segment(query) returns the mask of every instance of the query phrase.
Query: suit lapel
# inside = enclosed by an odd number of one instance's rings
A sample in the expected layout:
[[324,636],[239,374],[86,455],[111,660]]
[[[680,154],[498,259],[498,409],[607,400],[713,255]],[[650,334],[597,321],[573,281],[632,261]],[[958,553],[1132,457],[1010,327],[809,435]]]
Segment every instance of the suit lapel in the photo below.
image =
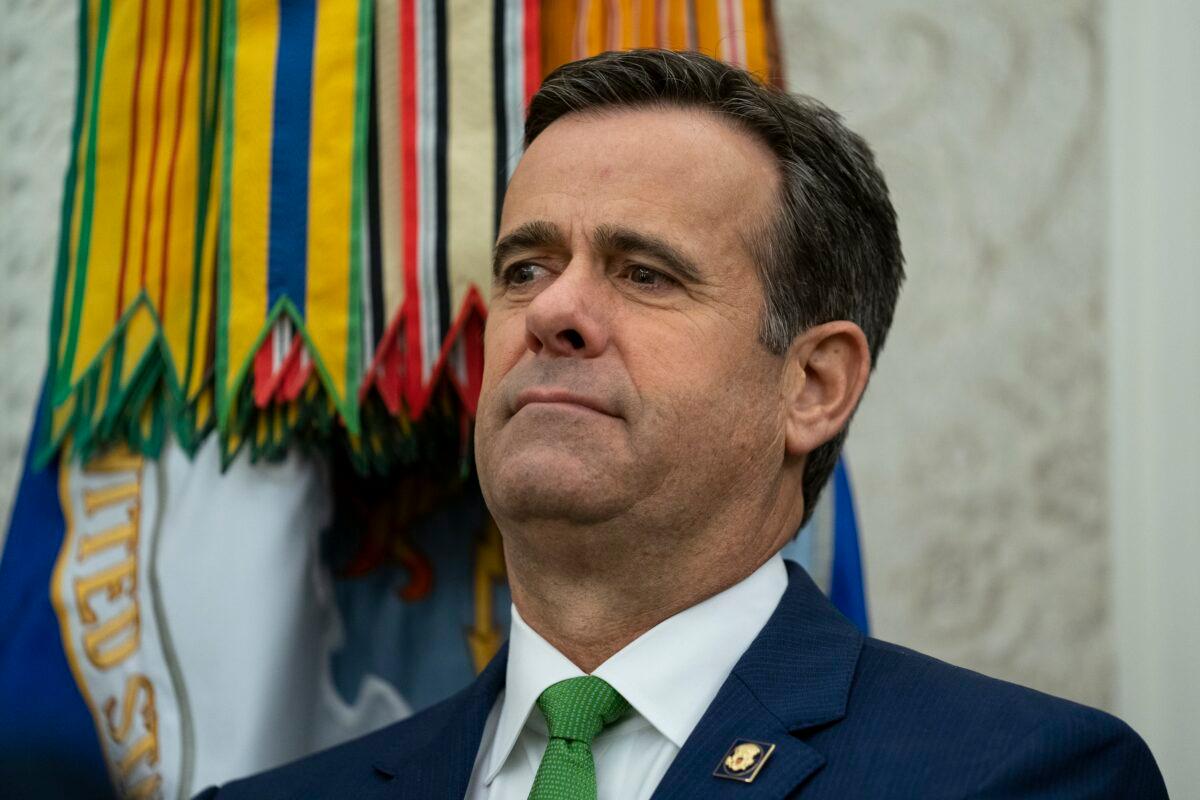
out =
[[[652,800],[683,800],[687,798],[762,798],[783,798],[825,762],[818,752],[791,735],[785,726],[768,711],[737,676],[731,676],[663,778]],[[775,748],[752,783],[746,784],[714,775],[733,743],[740,739],[773,744]]]
[[[699,797],[768,800],[787,797],[824,764],[826,757],[794,735],[806,729],[836,721],[844,717],[851,683],[863,640],[862,634],[833,607],[801,568],[788,562],[789,585],[774,614],[736,666],[669,769],[653,796],[653,800],[668,800]],[[741,739],[776,745],[751,783],[713,776],[733,744]]]
[[466,793],[487,718],[505,681],[508,646],[506,642],[485,669],[469,687],[446,703],[440,711],[441,722],[422,728],[422,738],[389,743],[383,752],[370,759],[366,768],[374,771],[380,798],[404,798],[408,800],[442,800],[449,797],[462,797]]

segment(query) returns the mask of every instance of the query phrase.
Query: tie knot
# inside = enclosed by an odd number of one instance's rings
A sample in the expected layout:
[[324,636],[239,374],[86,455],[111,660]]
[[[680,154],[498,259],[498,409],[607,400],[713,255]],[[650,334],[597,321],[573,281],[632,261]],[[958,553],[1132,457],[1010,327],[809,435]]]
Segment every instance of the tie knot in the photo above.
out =
[[556,683],[547,688],[539,697],[537,703],[546,718],[550,737],[589,743],[606,726],[618,720],[631,709],[630,704],[611,686],[602,679],[592,676],[581,676]]

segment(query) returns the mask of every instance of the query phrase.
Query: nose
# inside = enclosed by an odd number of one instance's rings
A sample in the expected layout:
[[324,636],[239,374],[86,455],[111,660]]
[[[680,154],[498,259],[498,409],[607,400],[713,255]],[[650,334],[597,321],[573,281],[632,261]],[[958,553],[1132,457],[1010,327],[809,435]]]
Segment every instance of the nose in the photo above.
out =
[[572,262],[526,306],[526,346],[535,354],[559,357],[577,357],[586,358],[598,356],[606,349],[608,342],[607,324],[602,313],[601,285],[588,275],[586,264]]

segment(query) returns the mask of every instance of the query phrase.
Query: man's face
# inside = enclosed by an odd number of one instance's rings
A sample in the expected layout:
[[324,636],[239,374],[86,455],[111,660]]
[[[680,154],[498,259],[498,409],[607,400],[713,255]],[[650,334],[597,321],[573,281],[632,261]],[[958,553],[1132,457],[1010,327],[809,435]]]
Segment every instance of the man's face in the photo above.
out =
[[644,522],[677,521],[681,524],[776,478],[783,460],[782,358],[769,353],[758,339],[763,304],[761,285],[744,240],[774,215],[779,179],[772,155],[762,144],[723,121],[699,111],[650,109],[566,116],[549,126],[527,150],[509,186],[502,214],[491,303],[485,338],[485,369],[476,432],[476,452],[482,488],[494,514],[510,521],[555,520],[594,524],[630,514]]

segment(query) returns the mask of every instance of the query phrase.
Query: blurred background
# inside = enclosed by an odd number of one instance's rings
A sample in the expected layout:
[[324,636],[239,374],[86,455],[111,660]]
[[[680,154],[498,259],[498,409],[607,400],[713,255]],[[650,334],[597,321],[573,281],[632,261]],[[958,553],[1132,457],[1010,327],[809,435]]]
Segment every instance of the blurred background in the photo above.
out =
[[[847,459],[854,482],[873,634],[973,669],[1120,714],[1149,740],[1175,797],[1200,796],[1200,763],[1191,754],[1200,696],[1191,674],[1200,666],[1200,582],[1195,579],[1200,533],[1199,302],[1200,116],[1192,83],[1200,77],[1200,12],[1196,3],[1045,0],[778,0],[776,11],[788,88],[823,99],[871,143],[889,180],[909,271],[891,336],[848,440]],[[75,93],[77,4],[68,0],[3,0],[0,28],[0,520],[9,516],[46,359],[49,304]]]

